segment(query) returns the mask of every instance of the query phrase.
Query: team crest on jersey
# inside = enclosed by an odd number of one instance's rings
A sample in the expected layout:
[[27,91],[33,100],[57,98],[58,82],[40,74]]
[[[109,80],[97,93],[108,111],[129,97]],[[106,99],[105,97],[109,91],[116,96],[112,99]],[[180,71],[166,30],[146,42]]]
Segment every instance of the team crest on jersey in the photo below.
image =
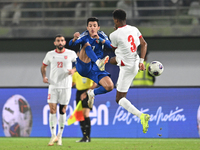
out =
[[67,59],[69,57],[65,56],[64,55],[64,59]]

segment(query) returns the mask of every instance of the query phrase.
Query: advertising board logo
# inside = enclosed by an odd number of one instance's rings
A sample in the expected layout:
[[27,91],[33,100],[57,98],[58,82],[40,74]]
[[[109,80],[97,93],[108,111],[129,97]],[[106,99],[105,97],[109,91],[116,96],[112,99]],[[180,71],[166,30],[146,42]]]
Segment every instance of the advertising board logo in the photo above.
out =
[[[157,126],[161,122],[165,122],[170,121],[175,122],[182,121],[182,122],[186,121],[186,118],[184,114],[180,114],[183,113],[184,109],[179,109],[179,107],[176,107],[175,110],[170,110],[169,113],[165,113],[161,110],[163,109],[162,106],[159,106],[155,114],[150,114],[151,118],[150,117],[150,122],[151,122],[155,121]],[[137,122],[138,124],[140,121],[140,120],[137,116],[133,115],[125,110],[125,109],[120,106],[119,106],[117,110],[113,119],[113,125],[114,125],[118,122],[124,122],[128,125],[133,121]],[[148,113],[149,109],[144,109],[142,107],[140,111],[144,113]]]
[[[100,104],[98,107],[94,105],[92,110],[89,115],[91,118],[91,125],[109,125],[109,112],[108,107],[104,104]],[[48,125],[48,117],[50,109],[49,110],[49,106],[48,104],[44,106],[43,111],[43,125]],[[67,116],[67,120],[73,112],[76,107],[76,102],[74,99],[73,104],[73,106],[69,105],[68,104],[66,112]],[[59,106],[57,106],[57,116],[59,116]],[[74,125],[78,125],[78,122],[75,122]],[[65,125],[67,125],[67,121],[66,119]]]

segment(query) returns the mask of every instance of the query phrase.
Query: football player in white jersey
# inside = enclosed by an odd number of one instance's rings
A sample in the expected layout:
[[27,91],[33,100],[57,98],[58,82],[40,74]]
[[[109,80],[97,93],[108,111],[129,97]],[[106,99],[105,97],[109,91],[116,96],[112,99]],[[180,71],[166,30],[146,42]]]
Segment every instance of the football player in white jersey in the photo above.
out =
[[[72,70],[72,63],[76,61],[77,56],[75,52],[72,50],[67,49],[64,47],[66,43],[65,39],[62,35],[58,34],[60,35],[56,35],[55,39],[54,44],[56,47],[56,49],[48,52],[47,53],[43,61],[43,64],[41,68],[42,78],[43,76],[43,82],[49,84],[48,93],[48,99],[47,101],[49,105],[50,109],[49,120],[49,124],[51,133],[51,137],[50,141],[48,145],[50,146],[54,145],[55,142],[57,142],[57,145],[62,145],[62,135],[64,128],[66,120],[66,108],[69,102],[71,97],[72,77],[73,73],[77,70],[74,67]],[[56,117],[57,106],[58,102],[60,104],[59,109],[60,116],[59,119],[59,125],[58,134],[56,135],[57,118]],[[46,68],[49,64],[50,66],[50,75],[49,80],[46,76]]]
[[[135,115],[141,119],[141,123],[143,126],[143,132],[146,133],[149,127],[148,122],[150,118],[149,114],[144,114],[140,111],[133,105],[131,103],[126,97],[126,95],[130,86],[132,82],[132,81],[138,72],[138,70],[145,70],[145,67],[143,63],[144,59],[147,49],[147,44],[140,32],[136,27],[132,26],[126,24],[126,14],[124,10],[118,9],[113,12],[113,19],[115,26],[115,31],[110,34],[111,45],[114,51],[116,56],[112,58],[111,57],[110,63],[112,64],[116,64],[119,66],[120,70],[118,79],[117,84],[117,89],[116,102],[121,106],[127,110],[129,112]],[[137,48],[140,44],[141,46],[141,57],[140,59],[137,53]]]

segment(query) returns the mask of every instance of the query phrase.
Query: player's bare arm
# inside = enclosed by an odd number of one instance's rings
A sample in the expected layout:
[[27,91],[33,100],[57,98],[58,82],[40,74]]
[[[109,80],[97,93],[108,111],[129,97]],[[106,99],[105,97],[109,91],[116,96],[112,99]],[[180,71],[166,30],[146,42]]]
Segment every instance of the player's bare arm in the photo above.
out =
[[43,64],[41,68],[41,72],[43,79],[44,84],[45,83],[49,83],[48,80],[48,78],[46,76],[46,67],[48,67]]
[[[141,50],[141,54],[140,59],[143,60],[144,60],[147,50],[147,44],[143,37],[141,37],[140,40]],[[146,70],[146,69],[142,61],[140,61],[139,66],[139,70],[143,70],[142,71]]]
[[[110,59],[110,63],[114,65],[117,65],[116,56],[115,57],[111,57]],[[114,52],[116,48],[112,47],[112,49]]]
[[115,57],[111,57],[110,62],[111,64],[116,65],[117,65],[116,56]]

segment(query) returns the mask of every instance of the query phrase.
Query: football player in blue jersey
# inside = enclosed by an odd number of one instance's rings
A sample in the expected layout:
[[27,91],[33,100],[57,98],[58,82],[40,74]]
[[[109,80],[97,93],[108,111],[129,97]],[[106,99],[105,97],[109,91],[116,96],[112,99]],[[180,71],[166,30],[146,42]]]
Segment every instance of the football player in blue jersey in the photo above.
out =
[[82,95],[81,99],[84,99],[88,94],[88,105],[91,109],[93,106],[94,100],[94,96],[99,94],[103,94],[113,90],[114,86],[109,73],[105,71],[105,65],[108,61],[109,60],[109,56],[107,56],[102,59],[103,55],[103,50],[104,46],[109,47],[107,48],[112,48],[110,44],[111,44],[107,36],[103,31],[99,31],[100,27],[98,18],[94,17],[87,19],[87,30],[85,31],[81,34],[78,32],[74,33],[74,38],[70,40],[69,45],[70,46],[74,46],[78,44],[82,45],[81,46],[79,57],[77,59],[76,65],[76,69],[81,76],[86,77],[91,79],[95,82],[100,85],[99,87],[93,90],[88,90],[86,96],[86,93]]

